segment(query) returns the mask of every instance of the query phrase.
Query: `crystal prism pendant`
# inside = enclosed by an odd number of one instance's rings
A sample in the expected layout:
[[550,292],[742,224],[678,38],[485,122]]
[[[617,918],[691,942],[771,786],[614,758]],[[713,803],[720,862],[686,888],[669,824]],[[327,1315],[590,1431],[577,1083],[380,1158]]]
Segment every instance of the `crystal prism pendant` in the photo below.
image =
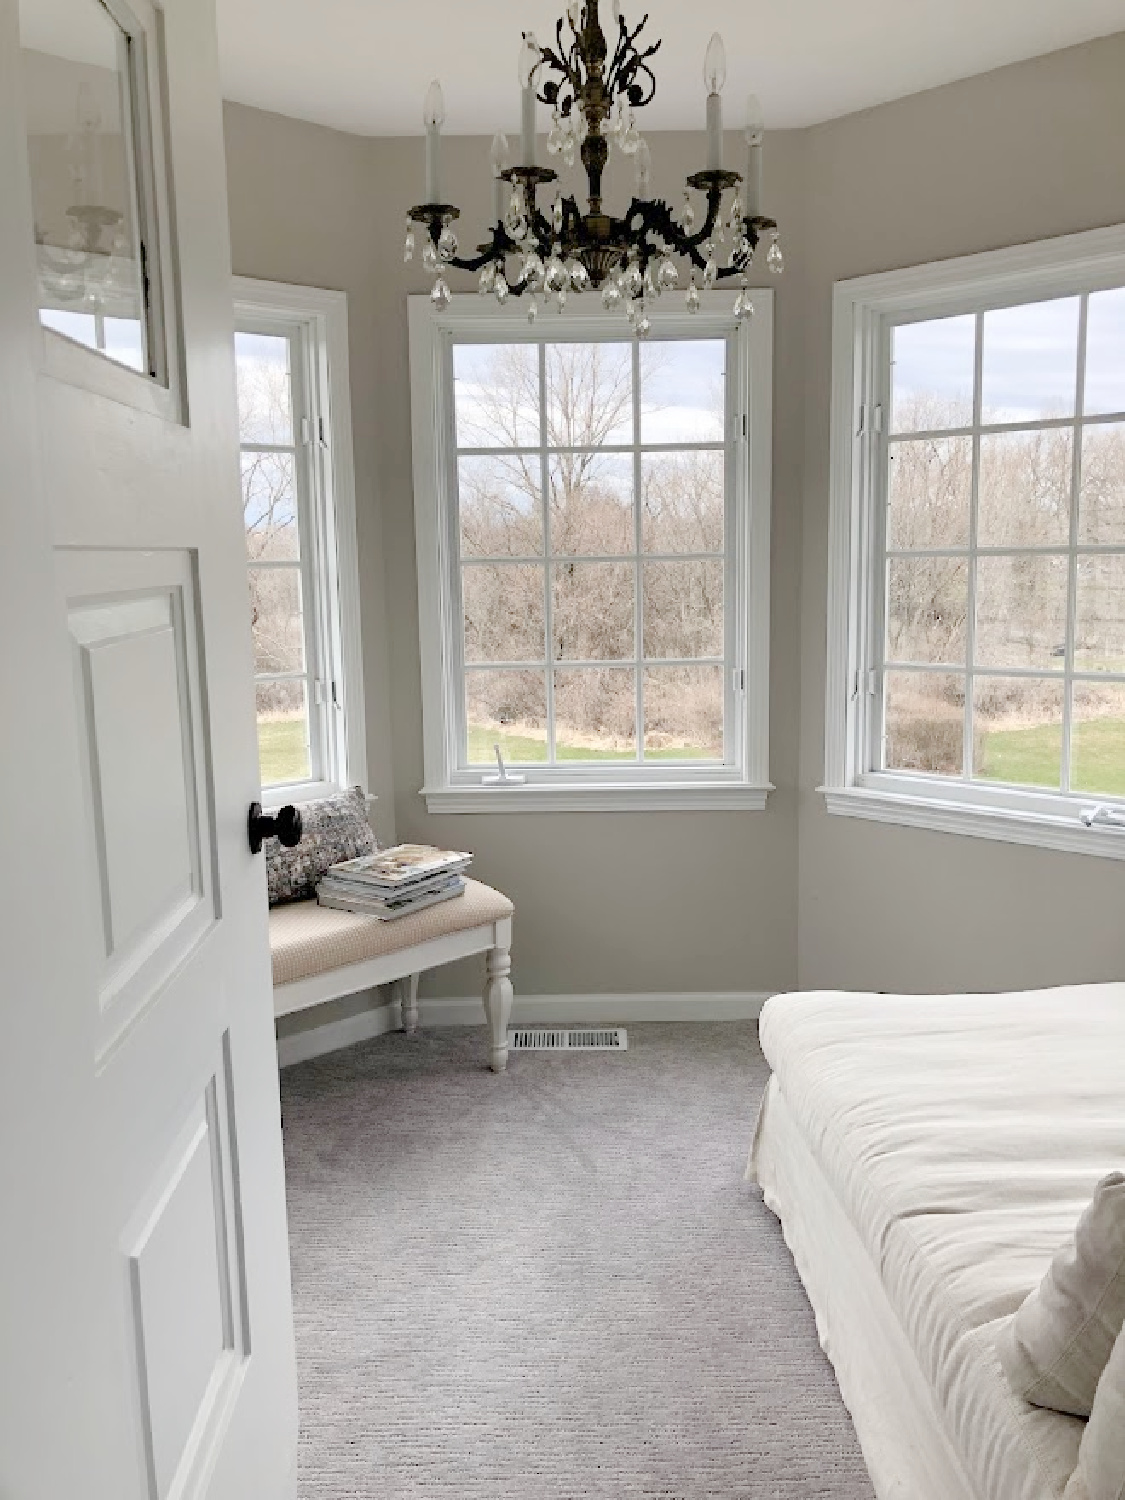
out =
[[643,278],[636,261],[630,261],[622,279],[622,291],[628,300],[634,300],[641,295],[643,288]]
[[497,301],[501,306],[507,301],[509,294],[509,287],[503,270],[498,270],[495,279],[493,290]]
[[458,246],[457,236],[450,225],[445,224],[440,234],[437,247],[439,257],[445,261],[451,260],[456,253]]
[[408,263],[412,261],[415,251],[415,233],[412,225],[408,225],[404,243],[404,262]]
[[435,310],[442,311],[450,304],[451,295],[449,287],[443,276],[439,275],[433,285],[430,296],[431,302]]
[[439,269],[439,259],[437,250],[432,240],[427,239],[422,251],[422,266],[428,272],[433,273]]
[[660,288],[654,279],[651,261],[645,268],[643,279],[643,294],[646,299],[654,299],[660,296]]
[[481,270],[479,280],[479,291],[482,296],[489,295],[493,290],[496,274],[496,262],[489,261]]
[[576,258],[572,258],[567,264],[566,269],[573,289],[577,294],[585,291],[589,284],[589,277],[585,265]]
[[674,290],[679,283],[679,271],[674,261],[666,255],[658,267],[658,285],[664,290]]
[[701,303],[700,291],[696,284],[693,276],[685,295],[685,300],[687,308],[690,313],[698,313],[700,309]]
[[562,126],[557,108],[553,112],[552,122],[547,139],[547,148],[549,153],[556,154],[562,150],[564,138]]
[[740,193],[736,190],[730,205],[728,223],[731,230],[736,232],[740,229],[743,216],[743,206]]
[[561,314],[564,309],[568,295],[566,286],[565,284],[559,288],[557,295],[557,311]]
[[729,262],[731,266],[741,270],[749,266],[753,255],[753,248],[748,238],[744,236],[736,240],[732,248]]
[[713,254],[709,254],[703,270],[703,284],[706,289],[710,289],[714,287],[716,283],[718,274],[718,267]]
[[619,306],[622,300],[622,294],[620,288],[614,279],[607,279],[603,285],[601,291],[601,299],[607,311],[613,311]]
[[565,288],[568,279],[566,268],[558,254],[557,246],[547,261],[544,276],[544,289],[549,293],[556,293]]
[[780,275],[784,268],[784,258],[779,239],[775,234],[766,256],[767,269],[774,274]]
[[553,227],[556,233],[561,233],[563,225],[563,204],[561,194],[556,196],[552,206],[552,221]]
[[634,324],[635,332],[638,338],[645,338],[649,334],[651,327],[650,319],[644,309],[643,303],[641,305],[639,313]]
[[684,201],[680,217],[681,226],[689,232],[693,229],[696,216],[689,192],[685,189]]
[[573,166],[575,161],[575,139],[573,135],[568,135],[564,143],[562,154],[565,165],[569,168]]
[[529,300],[527,312],[527,319],[529,324],[533,324],[538,316],[539,306],[539,301],[537,296],[533,294]]

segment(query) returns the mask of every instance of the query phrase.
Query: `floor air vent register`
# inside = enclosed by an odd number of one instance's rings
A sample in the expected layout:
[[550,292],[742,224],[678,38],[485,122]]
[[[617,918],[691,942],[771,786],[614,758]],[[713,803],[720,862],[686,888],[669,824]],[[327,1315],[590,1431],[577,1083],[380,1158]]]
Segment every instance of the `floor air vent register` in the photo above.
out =
[[515,1028],[508,1031],[508,1043],[511,1051],[627,1050],[627,1034],[624,1027],[602,1028]]

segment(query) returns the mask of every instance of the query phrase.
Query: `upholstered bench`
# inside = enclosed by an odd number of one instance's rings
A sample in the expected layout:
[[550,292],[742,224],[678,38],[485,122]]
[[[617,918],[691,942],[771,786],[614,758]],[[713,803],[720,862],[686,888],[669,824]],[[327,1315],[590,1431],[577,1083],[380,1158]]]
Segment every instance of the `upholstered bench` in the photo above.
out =
[[390,921],[322,907],[314,900],[295,901],[270,908],[270,926],[275,1016],[286,1015],[378,985],[393,984],[401,1000],[404,1030],[412,1033],[417,1027],[417,990],[420,972],[483,951],[487,956],[484,1007],[491,1034],[490,1066],[497,1072],[505,1070],[508,1052],[507,1037],[513,994],[509,976],[513,905],[506,896],[470,878],[462,895]]

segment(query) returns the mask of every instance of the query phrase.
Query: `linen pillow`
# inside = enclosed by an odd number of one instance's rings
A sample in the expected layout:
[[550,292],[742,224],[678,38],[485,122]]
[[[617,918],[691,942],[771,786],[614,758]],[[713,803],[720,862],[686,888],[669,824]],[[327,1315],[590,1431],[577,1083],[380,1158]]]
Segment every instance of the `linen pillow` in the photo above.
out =
[[1125,1174],[1113,1171],[1098,1184],[1093,1199],[1078,1222],[1073,1239],[1058,1250],[1039,1287],[1029,1294],[999,1340],[999,1356],[1015,1393],[1030,1403],[1081,1417],[1090,1416],[1098,1384],[1125,1322]]
[[362,788],[357,786],[337,795],[301,804],[303,831],[301,842],[292,848],[283,847],[275,836],[265,840],[269,905],[273,906],[314,896],[317,883],[330,866],[345,860],[374,852],[376,843],[367,819],[366,801]]
[[1107,1365],[1098,1384],[1089,1420],[1081,1441],[1077,1466],[1064,1492],[1064,1500],[1125,1500],[1125,1331],[1117,1339]]

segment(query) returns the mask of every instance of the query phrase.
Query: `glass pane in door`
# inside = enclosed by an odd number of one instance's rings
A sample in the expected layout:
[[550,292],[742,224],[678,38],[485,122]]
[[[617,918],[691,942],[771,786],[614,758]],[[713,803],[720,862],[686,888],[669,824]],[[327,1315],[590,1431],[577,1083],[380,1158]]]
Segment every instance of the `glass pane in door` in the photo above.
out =
[[140,372],[151,371],[147,338],[133,147],[134,111],[130,38],[99,0],[20,0],[20,35],[41,318],[44,325]]

